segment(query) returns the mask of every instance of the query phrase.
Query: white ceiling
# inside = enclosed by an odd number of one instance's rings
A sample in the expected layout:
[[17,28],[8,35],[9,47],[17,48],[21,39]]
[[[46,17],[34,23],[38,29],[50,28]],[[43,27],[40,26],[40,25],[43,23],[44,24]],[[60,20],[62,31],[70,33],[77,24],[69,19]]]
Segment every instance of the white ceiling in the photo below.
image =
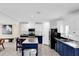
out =
[[6,3],[2,4],[4,3],[0,4],[0,12],[16,20],[28,20],[32,21],[30,20],[37,21],[35,20],[39,21],[37,20],[43,21],[41,20],[47,21],[59,18],[64,16],[68,14],[70,14],[68,13],[74,10],[79,9],[79,4],[77,3],[69,3],[71,4],[65,3],[15,3],[17,4],[13,3],[9,3],[5,4]]

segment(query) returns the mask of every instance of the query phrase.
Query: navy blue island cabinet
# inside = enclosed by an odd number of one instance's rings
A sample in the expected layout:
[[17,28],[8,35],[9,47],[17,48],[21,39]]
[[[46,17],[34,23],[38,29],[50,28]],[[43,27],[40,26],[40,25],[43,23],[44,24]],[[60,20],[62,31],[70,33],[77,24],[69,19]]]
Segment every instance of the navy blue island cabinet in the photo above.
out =
[[61,56],[79,56],[79,48],[75,48],[68,45],[60,41],[56,40],[55,49]]

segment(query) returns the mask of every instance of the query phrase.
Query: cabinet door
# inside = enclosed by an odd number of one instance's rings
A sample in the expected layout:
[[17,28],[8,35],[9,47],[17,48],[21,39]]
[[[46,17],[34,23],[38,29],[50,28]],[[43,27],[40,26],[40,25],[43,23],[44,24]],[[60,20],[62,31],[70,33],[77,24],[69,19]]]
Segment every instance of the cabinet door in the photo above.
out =
[[79,48],[76,48],[75,51],[75,56],[79,56]]
[[62,43],[58,41],[57,44],[57,51],[61,56],[62,54]]
[[42,36],[38,36],[39,45],[40,44],[42,44]]
[[60,55],[65,56],[72,56],[79,55],[79,49],[76,49],[68,45],[66,45],[66,44],[59,41],[57,41],[56,46],[56,50]]
[[69,46],[67,47],[68,51],[68,56],[75,56],[75,48]]
[[63,55],[66,56],[68,55],[68,50],[66,45],[64,43],[63,45],[63,49],[64,47],[63,51]]
[[74,48],[69,46],[65,44],[64,44],[63,48],[64,46],[64,56],[74,56],[75,52]]
[[67,46],[63,43],[59,41],[57,41],[56,46],[56,51],[62,56],[67,56],[68,51],[67,50]]
[[60,48],[60,53],[63,57],[64,55],[64,45],[61,41]]
[[58,53],[63,56],[63,52],[64,54],[63,49],[63,43],[62,43],[58,41],[57,42],[55,45],[55,48]]
[[57,50],[58,54],[59,52],[60,48],[59,50],[60,46],[59,45],[59,41],[57,41]]
[[55,45],[55,49],[57,52],[57,39]]
[[64,45],[61,41],[59,44],[59,54],[62,56],[64,56]]
[[62,55],[62,44],[63,43],[59,42],[59,54]]

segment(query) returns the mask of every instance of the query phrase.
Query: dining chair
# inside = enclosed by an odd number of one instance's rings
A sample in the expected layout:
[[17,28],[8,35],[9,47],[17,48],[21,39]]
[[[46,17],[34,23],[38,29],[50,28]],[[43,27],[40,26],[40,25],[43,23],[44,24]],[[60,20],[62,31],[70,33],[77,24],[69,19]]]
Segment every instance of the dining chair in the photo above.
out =
[[3,48],[4,49],[5,49],[4,44],[5,40],[4,39],[0,39],[0,44]]
[[22,47],[22,43],[25,39],[20,38],[16,38],[16,51],[18,51],[18,47],[20,50]]

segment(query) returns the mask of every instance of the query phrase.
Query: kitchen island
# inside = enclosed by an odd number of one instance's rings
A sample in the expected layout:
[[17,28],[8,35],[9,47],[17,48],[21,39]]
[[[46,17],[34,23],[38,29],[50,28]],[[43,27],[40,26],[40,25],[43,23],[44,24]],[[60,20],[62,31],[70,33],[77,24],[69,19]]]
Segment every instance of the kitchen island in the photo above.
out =
[[62,39],[54,38],[56,39],[55,48],[55,49],[60,55],[65,56],[79,56],[79,42],[77,41],[72,40],[64,41],[67,39]]
[[27,49],[36,49],[36,57],[38,54],[38,40],[37,39],[39,38],[27,38],[22,44],[22,56],[24,56],[24,50]]
[[[41,35],[35,35],[36,39],[37,37],[38,39],[39,44],[42,44],[43,38],[43,36]],[[25,37],[25,38],[30,36],[28,35],[20,35],[20,37]]]

